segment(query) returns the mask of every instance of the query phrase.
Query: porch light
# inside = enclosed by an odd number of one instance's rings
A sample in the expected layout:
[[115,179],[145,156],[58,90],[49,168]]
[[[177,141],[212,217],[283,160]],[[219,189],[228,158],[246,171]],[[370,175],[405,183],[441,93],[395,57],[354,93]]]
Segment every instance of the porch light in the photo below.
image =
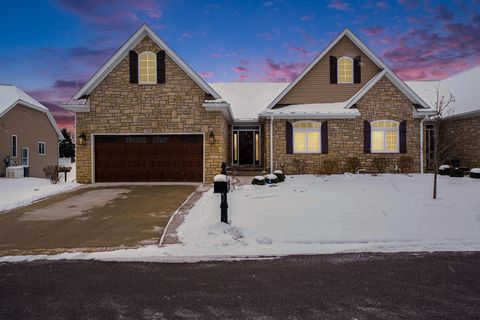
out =
[[215,136],[213,130],[211,132],[210,130],[209,139],[210,144],[214,144],[215,142]]
[[87,138],[85,133],[83,132],[78,136],[77,143],[79,145],[85,145],[86,143]]

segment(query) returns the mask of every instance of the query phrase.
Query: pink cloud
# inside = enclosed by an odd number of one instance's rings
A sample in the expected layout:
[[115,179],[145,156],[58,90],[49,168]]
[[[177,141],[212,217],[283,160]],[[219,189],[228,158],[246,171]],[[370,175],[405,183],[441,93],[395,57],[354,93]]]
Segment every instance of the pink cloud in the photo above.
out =
[[264,81],[279,82],[293,81],[298,75],[301,72],[305,69],[307,63],[303,62],[295,62],[291,63],[283,62],[277,62],[272,59],[266,58],[266,63],[264,67],[264,75],[262,78]]
[[332,0],[328,5],[329,8],[331,8],[339,10],[348,10],[349,8],[349,4],[343,1],[339,0]]
[[249,79],[249,75],[248,75],[243,74],[239,76],[239,80],[242,81],[248,80]]
[[385,28],[381,26],[375,26],[371,27],[366,27],[361,29],[362,32],[369,36],[375,36],[379,34],[384,32]]
[[302,21],[312,21],[313,19],[313,14],[308,14],[303,16],[299,19]]
[[236,73],[244,73],[248,71],[248,69],[242,66],[235,66],[237,67],[233,67],[232,70]]
[[419,3],[419,1],[417,0],[398,0],[398,4],[399,3],[404,6],[408,8],[409,9],[413,9],[417,7]]
[[212,78],[214,75],[215,74],[211,71],[202,71],[204,72],[200,72],[200,75],[204,78]]

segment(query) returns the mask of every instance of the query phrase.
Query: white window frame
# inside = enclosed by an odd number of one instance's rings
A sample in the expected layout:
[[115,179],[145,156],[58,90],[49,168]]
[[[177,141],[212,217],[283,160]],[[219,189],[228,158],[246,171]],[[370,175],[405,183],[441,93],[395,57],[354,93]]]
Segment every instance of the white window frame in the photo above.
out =
[[[18,139],[17,135],[12,135],[11,138],[11,154],[12,152],[11,157],[13,158],[17,158],[18,152]],[[13,138],[15,138],[15,155],[13,152],[14,146],[13,142]]]
[[[29,164],[29,149],[24,147],[22,148],[21,161],[22,166],[27,166],[28,168]],[[26,164],[23,164],[24,157],[23,156],[23,150],[26,150],[27,151]]]
[[[46,143],[42,141],[38,141],[37,147],[38,155],[45,156],[46,154]],[[43,153],[40,153],[40,145],[43,145]]]
[[[322,140],[321,131],[322,123],[318,121],[304,120],[306,121],[299,121],[292,123],[292,137],[293,153],[296,154],[317,154],[321,153],[322,149]],[[312,151],[308,150],[308,132],[317,132],[317,128],[295,128],[295,125],[302,123],[315,123],[319,124],[318,130],[319,136],[319,150]],[[305,146],[306,150],[304,151],[297,151],[295,145],[295,132],[299,132],[298,131],[304,132],[305,134]]]
[[[157,76],[158,78],[157,71],[157,65],[158,61],[156,61],[156,57],[157,57],[155,53],[151,51],[144,51],[138,55],[138,83],[141,84],[157,84]],[[146,81],[141,81],[141,70],[140,61],[142,56],[148,54],[153,54],[153,55],[155,59],[155,69],[154,67],[155,73],[154,81],[150,82]]]
[[[370,138],[371,144],[370,142],[371,153],[400,153],[399,147],[400,137],[400,124],[398,121],[392,120],[385,119],[381,120],[372,121],[370,124],[371,131],[370,134]],[[375,131],[379,131],[384,132],[384,139],[383,144],[384,150],[373,150],[373,132]],[[396,138],[397,136],[396,143],[396,150],[386,150],[387,143],[386,142],[386,132],[389,131],[396,131],[397,133]],[[377,122],[386,122],[386,121],[395,123],[398,125],[395,127],[373,127],[375,126],[371,125]]]
[[[337,83],[342,84],[352,84],[354,80],[354,62],[352,58],[347,56],[342,56],[344,57],[340,57],[337,61]],[[347,59],[351,61],[352,63],[352,81],[346,81],[346,82],[338,80],[340,79],[340,60],[342,60],[343,59]]]

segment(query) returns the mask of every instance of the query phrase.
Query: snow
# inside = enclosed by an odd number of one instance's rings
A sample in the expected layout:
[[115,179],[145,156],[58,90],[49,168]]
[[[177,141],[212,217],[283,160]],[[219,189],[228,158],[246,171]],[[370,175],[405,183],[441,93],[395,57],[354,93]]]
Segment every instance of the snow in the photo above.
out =
[[[36,178],[26,178],[14,179],[0,178],[0,214],[5,211],[29,204],[39,200],[43,198],[74,189],[80,185],[75,182],[75,164],[71,164],[73,170],[67,175],[68,179],[67,183],[62,180],[56,184],[51,184],[48,179]],[[70,163],[70,159],[59,159],[59,165]]]
[[431,200],[431,193],[433,176],[429,174],[412,176],[383,174],[375,177],[369,175],[291,176],[283,183],[274,188],[250,185],[241,186],[228,196],[230,225],[220,223],[220,196],[208,190],[197,203],[177,231],[182,243],[163,247],[149,246],[140,248],[90,253],[79,252],[48,256],[2,257],[0,261],[17,261],[41,259],[91,259],[125,261],[192,261],[249,257],[268,257],[292,254],[320,254],[346,252],[480,251],[480,181],[473,179],[457,179],[439,175],[439,199]]
[[265,177],[266,179],[273,180],[279,178],[274,174],[267,174]]
[[18,101],[21,100],[25,102],[29,103],[35,106],[48,112],[48,108],[44,106],[33,98],[21,90],[14,86],[8,85],[0,85],[0,116],[3,115],[3,112],[10,108],[14,104]]
[[277,174],[283,174],[282,170],[276,170],[272,173]]
[[353,117],[361,115],[358,110],[353,108],[346,109],[348,101],[343,102],[329,103],[298,104],[294,105],[289,105],[281,108],[275,109],[266,109],[261,112],[261,114],[267,116],[271,115],[284,117],[293,116],[316,116],[321,115],[327,117]]
[[228,182],[228,179],[226,175],[222,174],[217,174],[219,175],[214,176],[214,182]]
[[261,181],[266,179],[262,176],[255,176],[254,179]]
[[441,170],[445,170],[450,168],[450,166],[448,165],[440,165],[439,168]]
[[475,173],[480,174],[480,168],[473,168],[469,171],[472,173]]
[[210,83],[208,84],[226,100],[230,105],[236,121],[257,120],[260,112],[267,106],[287,87],[289,83],[250,82],[231,82],[229,83]]

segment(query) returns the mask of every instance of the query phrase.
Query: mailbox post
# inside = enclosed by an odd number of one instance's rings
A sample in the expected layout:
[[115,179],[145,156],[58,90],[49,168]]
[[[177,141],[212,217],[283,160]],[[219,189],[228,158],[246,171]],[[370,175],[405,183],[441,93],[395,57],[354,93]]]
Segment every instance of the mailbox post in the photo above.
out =
[[214,193],[221,193],[221,201],[220,205],[221,213],[221,222],[228,224],[228,209],[227,194],[229,191],[229,187],[230,187],[228,179],[226,175],[226,164],[222,162],[222,169],[221,174],[214,177]]

